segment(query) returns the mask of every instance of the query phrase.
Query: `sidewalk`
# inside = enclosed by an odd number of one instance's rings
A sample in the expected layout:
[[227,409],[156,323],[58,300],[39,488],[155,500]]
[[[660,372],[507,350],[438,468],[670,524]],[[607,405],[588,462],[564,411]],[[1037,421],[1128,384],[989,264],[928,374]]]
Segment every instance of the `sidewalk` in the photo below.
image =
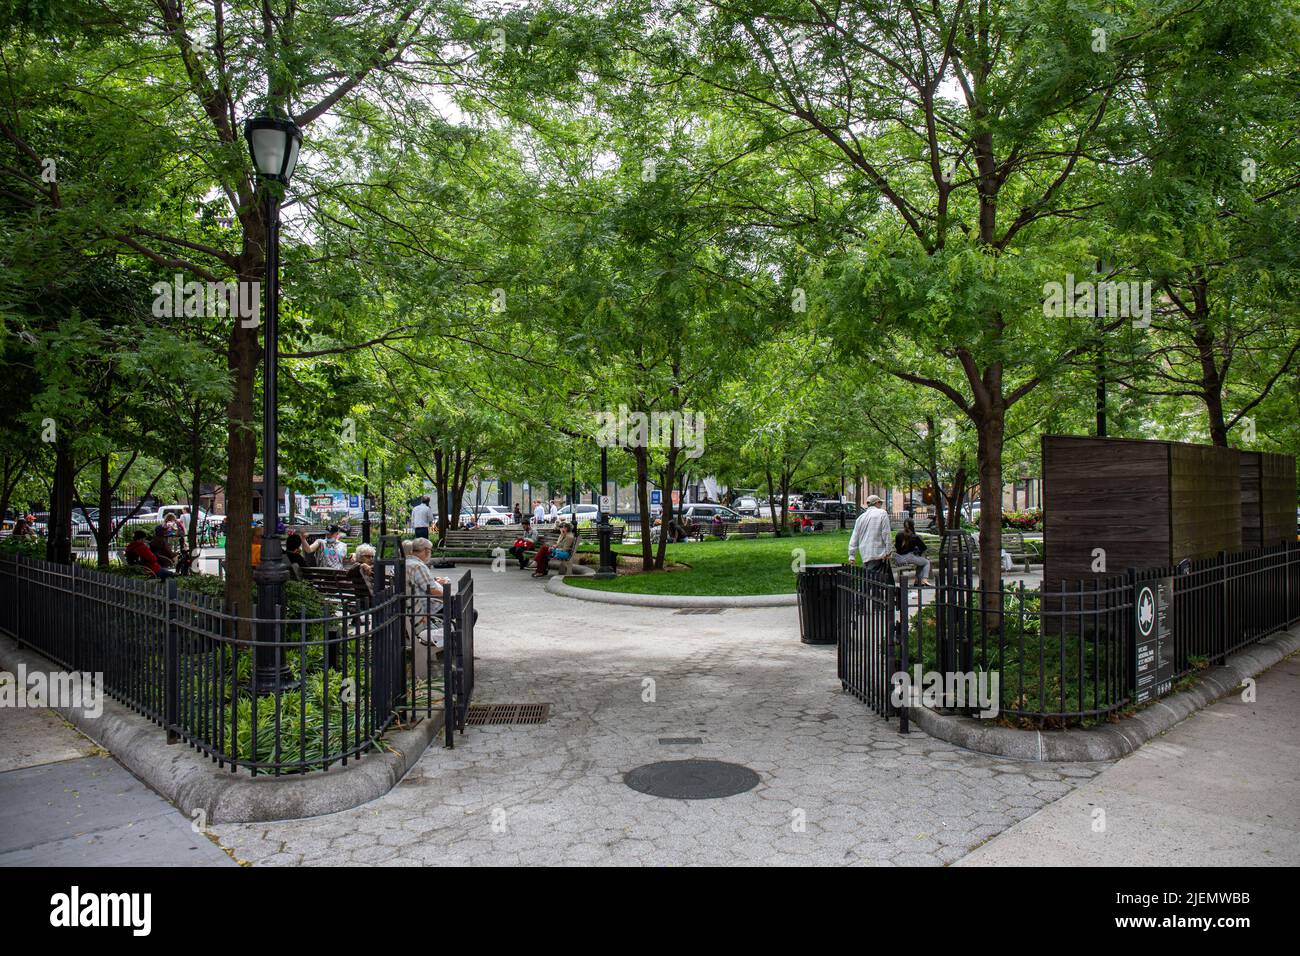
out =
[[[1082,785],[979,847],[955,865],[1142,866],[1152,865],[1247,866],[1300,864],[1300,687],[1300,656],[1292,656],[1259,676],[1254,704],[1232,695],[1195,714]],[[1102,821],[1098,811],[1104,811],[1104,830],[1094,829]]]
[[233,860],[206,836],[191,829],[191,822],[48,708],[0,708],[0,866],[236,865]]

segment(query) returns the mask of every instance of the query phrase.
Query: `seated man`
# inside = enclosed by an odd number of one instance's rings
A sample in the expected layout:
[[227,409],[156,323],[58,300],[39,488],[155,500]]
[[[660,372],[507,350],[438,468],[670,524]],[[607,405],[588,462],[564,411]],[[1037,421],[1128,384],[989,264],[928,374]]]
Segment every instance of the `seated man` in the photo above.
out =
[[507,552],[517,561],[521,570],[525,569],[529,560],[527,552],[537,549],[540,536],[536,528],[530,524],[529,519],[525,518],[523,522],[523,530],[520,537],[516,539],[513,546]]
[[431,645],[440,652],[442,647],[442,630],[438,615],[441,609],[445,586],[449,584],[449,578],[434,576],[428,565],[432,557],[433,546],[428,538],[416,538],[410,544],[410,551],[405,563],[406,585],[407,594],[412,597],[409,618],[414,639],[418,644]]

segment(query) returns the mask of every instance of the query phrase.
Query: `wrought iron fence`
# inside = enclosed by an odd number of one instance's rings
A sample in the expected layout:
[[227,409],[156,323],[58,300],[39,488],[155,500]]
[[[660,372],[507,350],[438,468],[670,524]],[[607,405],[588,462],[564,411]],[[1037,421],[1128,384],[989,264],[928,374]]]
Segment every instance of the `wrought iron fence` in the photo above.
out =
[[[925,674],[997,675],[996,706],[1002,716],[1038,724],[1059,725],[1089,721],[1124,707],[1129,701],[1128,667],[1133,609],[1131,585],[1121,580],[1097,581],[1043,590],[1028,590],[1021,584],[990,594],[971,582],[943,580],[942,574],[935,588],[910,588],[901,598],[905,605],[908,659]],[[939,706],[954,707],[950,685],[946,685]],[[976,709],[967,701],[964,710]]]
[[474,631],[477,614],[474,605],[474,588],[471,572],[467,570],[454,590],[448,595],[443,619],[444,631],[444,671],[445,742],[447,747],[454,747],[455,730],[464,733],[468,711],[474,688]]
[[[1180,679],[1205,666],[1217,664],[1246,645],[1300,622],[1300,545],[1289,543],[1162,568],[1069,582],[1052,582],[1032,591],[1020,584],[989,593],[981,589],[959,557],[939,561],[935,587],[909,587],[847,565],[840,573],[837,589],[838,668],[842,684],[883,716],[907,716],[894,697],[894,682],[899,672],[998,676],[997,707],[1000,715],[1015,722],[1051,727],[1093,723],[1168,691]],[[1168,606],[1153,613],[1169,615],[1161,622],[1140,621],[1142,593],[1155,591]],[[1155,684],[1147,690],[1148,675],[1139,676],[1139,650],[1160,637],[1161,624],[1166,640],[1149,651]],[[937,705],[954,706],[950,685],[945,683]]]
[[[397,720],[430,718],[444,704],[432,647],[412,640],[412,623],[424,612],[444,630],[456,689],[455,712],[461,731],[473,683],[473,584],[468,571],[445,603],[431,609],[421,598],[406,593],[400,570],[390,582],[380,571],[372,601],[342,604],[326,616],[276,617],[271,639],[258,640],[258,619],[233,613],[219,598],[178,588],[176,580],[135,579],[75,566],[0,554],[0,629],[68,670],[101,675],[105,692],[161,725],[171,740],[181,740],[233,771],[243,768],[255,775],[327,770],[380,746],[380,737]],[[269,683],[254,664],[261,654],[283,678]]]

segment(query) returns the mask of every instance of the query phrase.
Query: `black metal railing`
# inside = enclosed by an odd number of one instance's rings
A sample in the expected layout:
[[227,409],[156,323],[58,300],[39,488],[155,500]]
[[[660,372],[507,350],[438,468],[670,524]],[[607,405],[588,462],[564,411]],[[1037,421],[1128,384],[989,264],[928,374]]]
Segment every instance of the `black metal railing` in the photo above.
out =
[[[842,685],[883,718],[901,713],[893,698],[893,678],[895,674],[908,671],[910,664],[907,642],[904,638],[908,630],[909,588],[857,565],[845,565],[835,587],[837,642],[837,672]],[[907,715],[904,707],[900,716],[902,731],[907,731]]]
[[[429,718],[444,702],[433,646],[413,642],[411,624],[424,612],[447,634],[454,655],[457,725],[461,731],[473,683],[473,584],[468,571],[443,608],[406,593],[400,571],[387,581],[380,570],[372,600],[344,603],[326,616],[277,617],[274,641],[257,641],[257,619],[233,613],[220,598],[177,587],[177,580],[138,579],[16,556],[0,555],[0,629],[70,671],[97,674],[106,693],[164,727],[170,739],[184,741],[225,767],[275,775],[328,769],[373,750],[393,721]],[[283,677],[272,685],[261,679],[254,661],[263,647]]]
[[455,730],[463,734],[474,687],[474,627],[477,614],[474,607],[474,588],[471,572],[467,571],[447,597],[444,612],[444,668],[445,746],[454,747]]
[[[901,600],[906,601],[908,658],[925,673],[996,675],[997,687],[986,686],[1002,717],[1044,726],[1090,721],[1124,707],[1129,701],[1128,673],[1133,609],[1131,585],[1121,580],[1097,581],[1047,590],[1028,590],[1021,584],[1001,589],[992,595],[971,583],[945,581],[941,578],[934,588],[910,588]],[[945,694],[939,706],[956,706]]]
[[[1052,728],[1094,723],[1172,689],[1178,680],[1278,631],[1300,623],[1300,545],[1289,543],[1162,568],[1067,582],[1048,582],[1038,589],[1001,586],[996,593],[983,591],[958,561],[939,561],[935,587],[915,587],[872,576],[860,568],[846,566],[839,574],[837,618],[840,682],[882,716],[907,715],[894,702],[893,682],[900,671],[997,675],[997,712],[1012,722]],[[1150,670],[1160,675],[1155,689],[1138,694],[1139,596],[1155,582],[1169,589],[1165,639]],[[946,693],[937,700],[940,706],[954,706]]]

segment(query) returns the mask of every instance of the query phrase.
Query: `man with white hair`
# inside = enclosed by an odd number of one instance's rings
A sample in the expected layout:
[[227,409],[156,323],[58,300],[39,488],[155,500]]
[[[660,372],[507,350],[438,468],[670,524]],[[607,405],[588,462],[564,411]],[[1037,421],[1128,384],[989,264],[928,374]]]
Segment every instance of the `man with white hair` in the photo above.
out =
[[432,542],[427,538],[417,538],[410,542],[410,550],[405,561],[406,591],[413,598],[410,616],[412,631],[417,641],[422,644],[431,644],[440,651],[442,647],[442,629],[434,621],[434,616],[440,608],[449,579],[435,576],[427,564],[432,558]]
[[866,507],[855,523],[848,547],[848,562],[854,565],[859,554],[869,575],[892,581],[893,577],[888,560],[891,550],[889,515],[883,510],[883,499],[873,494],[866,497]]

